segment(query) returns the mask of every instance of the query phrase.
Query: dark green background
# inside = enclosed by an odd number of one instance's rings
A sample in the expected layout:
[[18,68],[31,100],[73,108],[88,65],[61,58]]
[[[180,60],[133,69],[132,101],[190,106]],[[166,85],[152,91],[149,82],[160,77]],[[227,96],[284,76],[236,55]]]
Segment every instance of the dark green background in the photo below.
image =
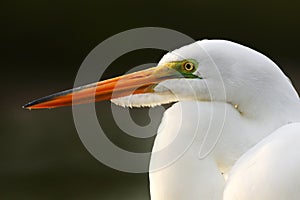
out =
[[[61,1],[31,0],[24,1],[2,0],[0,4],[1,68],[1,85],[0,182],[0,199],[149,199],[147,174],[129,174],[113,170],[101,164],[90,155],[81,143],[74,126],[70,108],[36,111],[21,110],[22,105],[33,99],[72,87],[76,73],[86,55],[100,42],[113,35],[128,29],[147,26],[155,26],[169,28],[182,32],[196,39],[211,38],[223,38],[247,45],[265,54],[274,60],[292,80],[296,88],[300,89],[300,58],[299,53],[300,37],[300,23],[299,1],[207,1],[196,0],[150,1],[133,0],[129,1],[114,0],[104,1],[77,1],[65,0]],[[114,125],[110,112],[110,102],[97,103],[97,110],[107,117],[100,120],[117,144],[139,151],[150,150],[153,138],[145,140],[135,140],[126,136]],[[123,56],[111,65],[102,78],[112,77],[123,73],[131,67],[148,62],[157,62],[163,52],[155,50],[134,51]],[[132,116],[140,125],[148,124],[147,109],[133,110]]]

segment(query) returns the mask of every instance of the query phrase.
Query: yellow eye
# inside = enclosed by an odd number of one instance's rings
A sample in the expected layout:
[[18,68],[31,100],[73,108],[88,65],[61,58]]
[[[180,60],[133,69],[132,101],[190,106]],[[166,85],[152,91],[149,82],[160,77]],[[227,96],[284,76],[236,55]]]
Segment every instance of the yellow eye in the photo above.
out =
[[184,63],[184,69],[189,72],[194,70],[195,67],[193,63],[191,62],[188,62]]

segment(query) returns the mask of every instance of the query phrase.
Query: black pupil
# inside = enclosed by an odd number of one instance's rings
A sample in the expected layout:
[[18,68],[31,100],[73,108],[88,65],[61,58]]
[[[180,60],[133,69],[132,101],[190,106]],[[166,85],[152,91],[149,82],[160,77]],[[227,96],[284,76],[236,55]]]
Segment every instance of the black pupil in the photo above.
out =
[[192,70],[193,66],[191,65],[193,64],[187,63],[185,66],[187,70]]

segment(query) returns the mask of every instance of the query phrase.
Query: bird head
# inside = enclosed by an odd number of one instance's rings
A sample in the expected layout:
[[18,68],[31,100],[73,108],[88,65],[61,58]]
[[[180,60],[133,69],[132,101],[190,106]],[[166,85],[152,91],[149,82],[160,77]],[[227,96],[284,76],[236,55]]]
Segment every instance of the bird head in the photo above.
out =
[[121,106],[138,107],[151,107],[167,103],[181,101],[214,101],[225,102],[239,108],[241,112],[247,113],[247,109],[259,109],[258,104],[267,106],[269,102],[268,99],[277,99],[282,100],[286,98],[296,98],[298,101],[298,96],[290,82],[277,66],[267,57],[247,47],[231,42],[223,40],[201,40],[168,53],[162,58],[156,67],[151,68],[84,86],[61,92],[35,100],[25,105],[24,108],[32,109],[51,108],[88,103],[96,101],[109,100]]

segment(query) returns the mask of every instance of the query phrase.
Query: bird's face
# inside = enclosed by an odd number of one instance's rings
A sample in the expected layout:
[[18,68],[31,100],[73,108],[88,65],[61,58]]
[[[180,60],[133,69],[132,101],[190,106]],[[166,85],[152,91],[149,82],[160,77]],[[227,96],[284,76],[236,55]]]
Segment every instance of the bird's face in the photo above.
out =
[[[205,89],[205,81],[199,72],[199,64],[197,60],[193,58],[183,58],[179,59],[171,59],[167,62],[160,62],[157,67],[152,68],[153,72],[150,76],[151,76],[155,79],[154,83],[149,86],[144,91],[138,92],[137,87],[132,94],[124,96],[117,98],[112,98],[112,102],[118,105],[124,106],[135,107],[151,107],[162,104],[186,100],[203,100],[208,98],[207,95],[203,95]],[[143,72],[137,72],[142,74]],[[123,80],[126,82],[126,79]],[[146,80],[145,78],[142,79]]]
[[250,103],[256,108],[258,107],[257,101],[261,105],[265,102],[264,107],[268,105],[268,99],[273,100],[283,98],[286,92],[288,96],[293,93],[293,97],[298,98],[297,94],[286,78],[277,66],[269,59],[261,54],[249,48],[231,42],[219,40],[202,40],[183,47],[166,54],[161,60],[156,67],[125,75],[65,91],[58,93],[36,100],[25,105],[24,107],[30,109],[50,108],[94,102],[95,101],[110,100],[119,105],[133,107],[154,106],[172,102],[189,100],[196,101],[211,101],[228,102],[238,106],[250,109]]
[[197,60],[192,58],[183,58],[181,59],[171,60],[167,62],[160,63],[155,67],[125,75],[84,86],[61,92],[38,99],[27,104],[23,107],[30,109],[52,108],[77,104],[81,104],[105,100],[111,100],[115,103],[124,106],[136,107],[153,106],[188,99],[193,99],[197,98],[197,93],[195,90],[195,84],[203,79],[199,73],[198,69],[199,65]]

